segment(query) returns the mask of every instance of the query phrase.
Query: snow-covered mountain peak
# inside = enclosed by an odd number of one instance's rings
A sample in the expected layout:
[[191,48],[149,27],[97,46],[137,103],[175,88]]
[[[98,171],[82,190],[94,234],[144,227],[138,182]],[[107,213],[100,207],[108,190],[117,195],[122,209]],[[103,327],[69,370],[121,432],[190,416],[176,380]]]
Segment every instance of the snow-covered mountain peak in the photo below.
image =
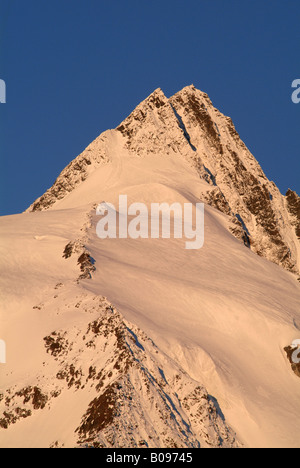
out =
[[[293,195],[289,191],[287,198],[282,195],[274,183],[268,180],[260,165],[241,139],[231,119],[220,112],[213,105],[207,94],[189,85],[168,99],[159,87],[134,109],[131,113],[116,129],[105,132],[101,135],[63,171],[53,186],[29,208],[29,211],[43,210],[64,205],[62,201],[67,197],[71,200],[70,194],[83,183],[85,193],[89,192],[89,178],[104,165],[114,165],[118,159],[118,169],[128,157],[144,158],[157,156],[162,158],[166,156],[183,158],[208,185],[199,195],[199,200],[203,200],[231,217],[236,227],[231,231],[256,253],[296,273],[300,273],[300,254],[299,233],[300,215],[299,208],[295,201],[297,194]],[[90,193],[87,200],[96,203],[100,201]]]
[[[0,280],[1,284],[0,339],[6,343],[7,363],[0,365],[0,445],[4,447],[71,447],[89,444],[96,447],[234,447],[242,445],[253,447],[298,447],[300,431],[299,366],[293,362],[300,331],[299,284],[294,273],[299,269],[299,196],[291,190],[283,197],[241,140],[231,120],[219,112],[204,93],[190,85],[168,99],[159,88],[144,101],[115,129],[104,132],[64,169],[52,187],[23,214],[0,219],[1,243]],[[187,251],[181,238],[99,239],[97,229],[100,215],[96,208],[103,200],[117,205],[119,196],[125,194],[131,202],[154,203],[205,203],[205,241],[202,249]]]

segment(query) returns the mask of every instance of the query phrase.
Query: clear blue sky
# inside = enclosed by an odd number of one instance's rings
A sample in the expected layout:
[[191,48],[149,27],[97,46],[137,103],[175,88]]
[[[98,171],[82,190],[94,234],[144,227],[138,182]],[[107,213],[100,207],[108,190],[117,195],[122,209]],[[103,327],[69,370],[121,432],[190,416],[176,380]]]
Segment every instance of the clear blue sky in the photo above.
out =
[[50,0],[0,0],[0,78],[5,80],[7,85],[7,104],[0,104],[0,155],[1,159],[0,192],[0,214],[9,214],[23,211],[52,184],[61,170],[104,130],[115,127],[132,111],[134,107],[156,88],[160,86],[168,97],[190,83],[208,93],[214,104],[224,113],[231,116],[242,138],[261,164],[268,177],[275,182],[283,193],[290,187],[300,192],[299,172],[300,106],[292,103],[292,81],[300,76],[300,0],[294,0],[184,0]]

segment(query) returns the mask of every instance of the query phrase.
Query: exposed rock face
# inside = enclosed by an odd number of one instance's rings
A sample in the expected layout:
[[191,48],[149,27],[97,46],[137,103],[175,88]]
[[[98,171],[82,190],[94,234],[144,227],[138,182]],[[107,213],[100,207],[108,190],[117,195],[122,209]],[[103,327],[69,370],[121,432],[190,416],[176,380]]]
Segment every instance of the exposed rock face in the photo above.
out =
[[[46,405],[48,400],[48,396],[42,393],[41,389],[37,387],[31,387],[29,386],[18,391],[13,394],[10,390],[8,392],[5,399],[5,404],[6,410],[2,414],[0,418],[0,428],[4,429],[8,429],[11,424],[16,424],[20,420],[32,416],[33,410],[37,410],[44,409]],[[0,399],[0,402],[3,398],[3,395]]]
[[64,249],[63,258],[68,259],[74,254],[79,255],[78,260],[78,264],[80,267],[81,274],[78,279],[78,281],[84,279],[89,279],[92,277],[92,273],[96,271],[95,261],[80,240],[78,240],[73,242],[69,242]]
[[[168,99],[160,89],[156,90],[131,113],[115,130],[124,137],[124,146],[130,154],[146,157],[150,155],[172,155],[176,153],[187,159],[199,174],[210,186],[206,192],[199,194],[199,198],[239,221],[231,231],[255,252],[293,272],[300,273],[299,218],[299,196],[290,190],[283,197],[273,182],[268,180],[257,161],[241,140],[231,119],[220,113],[212,104],[208,96],[190,85]],[[74,189],[102,164],[109,163],[109,132],[105,132],[65,169],[51,188],[28,209],[31,211],[48,209]]]
[[293,191],[289,189],[286,194],[287,207],[292,219],[291,220],[291,224],[295,227],[295,231],[298,239],[300,239],[300,197]]

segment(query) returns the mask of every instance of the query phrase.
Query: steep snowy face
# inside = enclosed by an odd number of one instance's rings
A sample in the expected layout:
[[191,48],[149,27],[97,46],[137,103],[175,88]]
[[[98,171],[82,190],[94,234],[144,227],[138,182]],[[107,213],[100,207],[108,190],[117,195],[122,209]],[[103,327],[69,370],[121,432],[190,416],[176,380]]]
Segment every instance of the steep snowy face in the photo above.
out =
[[300,224],[299,196],[290,190],[285,198],[279,191],[275,184],[267,179],[259,164],[241,140],[231,119],[220,113],[212,104],[208,96],[190,85],[168,99],[161,89],[157,89],[144,101],[114,130],[103,133],[80,155],[65,169],[51,188],[29,208],[29,211],[44,210],[54,205],[73,191],[103,164],[110,164],[117,133],[123,137],[119,146],[119,152],[128,156],[132,155],[142,157],[179,155],[190,163],[198,173],[208,184],[207,189],[199,193],[199,200],[205,201],[231,217],[234,224],[231,232],[259,255],[295,273],[300,273],[300,246],[299,242]]

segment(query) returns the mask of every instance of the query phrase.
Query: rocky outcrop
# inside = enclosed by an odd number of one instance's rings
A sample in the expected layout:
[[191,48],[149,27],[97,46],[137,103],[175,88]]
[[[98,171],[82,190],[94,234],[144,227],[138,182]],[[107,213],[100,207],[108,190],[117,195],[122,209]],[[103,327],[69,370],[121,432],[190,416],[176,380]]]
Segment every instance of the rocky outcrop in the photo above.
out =
[[4,400],[5,409],[0,417],[0,428],[4,429],[8,429],[9,426],[16,423],[21,420],[32,416],[34,410],[40,410],[44,409],[48,401],[48,396],[42,393],[41,389],[36,386],[32,387],[29,386],[13,393],[10,389],[4,399],[4,395],[0,396],[0,401]]
[[89,279],[92,277],[92,273],[96,272],[95,262],[94,258],[90,254],[84,245],[80,240],[78,240],[73,242],[69,242],[65,247],[63,254],[63,258],[68,259],[74,254],[78,256],[77,264],[79,265],[81,273],[77,281],[84,279]]
[[286,194],[287,207],[292,219],[291,220],[291,224],[294,226],[296,234],[298,239],[300,239],[300,198],[297,194],[297,193],[289,189]]

